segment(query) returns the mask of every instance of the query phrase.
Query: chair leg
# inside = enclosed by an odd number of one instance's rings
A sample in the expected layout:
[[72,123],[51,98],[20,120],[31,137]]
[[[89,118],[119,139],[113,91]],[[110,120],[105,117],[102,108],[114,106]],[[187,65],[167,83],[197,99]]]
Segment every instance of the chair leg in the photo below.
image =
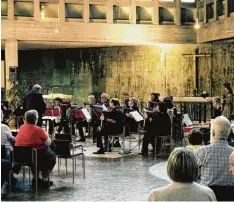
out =
[[75,172],[76,170],[76,157],[75,159]]
[[83,153],[82,156],[82,161],[83,173],[84,179],[85,177],[85,158]]
[[65,158],[65,162],[66,172],[66,178],[67,176],[67,158]]
[[155,145],[154,152],[156,158],[156,154],[157,142],[157,137],[155,137]]
[[9,179],[8,184],[9,188],[9,192],[11,192],[11,177],[13,173],[12,169],[11,171],[10,169],[9,175]]
[[60,164],[59,160],[60,160],[58,156],[58,176],[60,173],[60,168],[59,170]]
[[25,166],[23,166],[23,187],[25,183],[24,184],[25,178]]
[[72,166],[73,178],[73,184],[74,182],[74,158],[75,158],[77,157],[72,157]]

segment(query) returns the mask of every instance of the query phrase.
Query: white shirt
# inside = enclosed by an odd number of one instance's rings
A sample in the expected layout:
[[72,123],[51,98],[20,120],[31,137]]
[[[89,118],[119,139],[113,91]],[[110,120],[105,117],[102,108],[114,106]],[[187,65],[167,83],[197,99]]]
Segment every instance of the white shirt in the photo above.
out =
[[5,145],[6,148],[12,151],[13,149],[11,142],[11,141],[15,139],[14,136],[13,137],[9,127],[6,125],[1,123],[1,145]]

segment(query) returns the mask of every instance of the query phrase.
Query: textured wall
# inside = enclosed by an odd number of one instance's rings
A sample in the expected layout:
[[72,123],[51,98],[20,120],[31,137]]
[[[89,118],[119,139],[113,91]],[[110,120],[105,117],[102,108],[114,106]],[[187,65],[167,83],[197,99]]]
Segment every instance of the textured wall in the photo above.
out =
[[[46,94],[51,92],[53,87],[59,87],[53,89],[53,92],[69,94],[73,94],[76,102],[85,101],[88,94],[93,91],[97,95],[101,92],[106,92],[113,97],[115,96],[121,98],[124,92],[129,92],[132,96],[141,97],[145,100],[149,99],[149,94],[154,91],[158,92],[163,96],[171,95],[176,96],[192,96],[195,85],[196,76],[195,71],[195,60],[193,54],[197,48],[199,55],[210,54],[210,57],[198,57],[199,73],[199,95],[203,91],[209,92],[213,91],[213,95],[223,95],[223,89],[222,84],[227,78],[234,82],[234,49],[234,42],[217,42],[212,44],[200,44],[202,45],[189,44],[183,45],[163,44],[152,46],[120,47],[82,49],[39,50],[23,51],[19,51],[20,83],[24,88],[30,83],[38,83],[42,85]],[[192,54],[186,57],[183,54]],[[209,74],[212,70],[213,74]]]
[[159,44],[161,45],[149,46],[127,47],[95,48],[93,49],[43,50],[19,51],[20,83],[24,87],[31,83],[38,83],[43,86],[45,93],[51,93],[53,85],[60,88],[53,89],[53,92],[59,92],[69,94],[73,94],[76,101],[84,101],[89,92],[99,93],[105,91],[112,96],[121,97],[124,92],[128,92],[135,96],[147,99],[152,91],[157,91],[163,96],[167,95],[182,96],[192,95],[192,91],[195,87],[195,72],[193,57],[185,58],[181,55],[184,53],[188,54],[194,51],[195,45],[175,45]]

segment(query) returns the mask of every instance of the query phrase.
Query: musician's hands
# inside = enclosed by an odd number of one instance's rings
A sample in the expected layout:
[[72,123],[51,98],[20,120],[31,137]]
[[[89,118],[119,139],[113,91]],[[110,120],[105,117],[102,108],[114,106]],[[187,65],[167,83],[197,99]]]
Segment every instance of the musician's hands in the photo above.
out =
[[148,119],[148,114],[146,113],[144,113],[144,118],[147,119]]
[[132,117],[133,116],[129,113],[126,113],[127,118],[128,117]]
[[100,116],[100,120],[102,120],[102,122],[105,118],[103,114]]

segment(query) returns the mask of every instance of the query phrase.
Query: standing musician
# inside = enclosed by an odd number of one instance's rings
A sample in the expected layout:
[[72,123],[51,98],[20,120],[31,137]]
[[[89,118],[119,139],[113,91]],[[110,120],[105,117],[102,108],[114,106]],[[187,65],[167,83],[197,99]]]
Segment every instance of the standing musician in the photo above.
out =
[[230,119],[230,115],[233,113],[234,103],[234,97],[233,90],[232,90],[230,81],[226,81],[223,85],[224,85],[226,92],[227,92],[226,95],[223,95],[223,99],[222,101],[223,107],[222,105],[223,110],[222,115]]
[[[104,126],[97,134],[97,147],[101,148],[96,152],[92,152],[95,154],[104,154],[107,149],[108,136],[111,135],[121,134],[123,131],[123,122],[124,116],[119,107],[119,100],[116,98],[112,98],[110,101],[110,111],[106,112],[103,112],[102,116],[100,118],[101,121],[103,121]],[[102,140],[102,136],[104,136],[104,147],[102,141]]]
[[123,101],[124,101],[121,105],[122,108],[129,108],[129,99],[130,97],[128,93],[124,93],[123,96]]

